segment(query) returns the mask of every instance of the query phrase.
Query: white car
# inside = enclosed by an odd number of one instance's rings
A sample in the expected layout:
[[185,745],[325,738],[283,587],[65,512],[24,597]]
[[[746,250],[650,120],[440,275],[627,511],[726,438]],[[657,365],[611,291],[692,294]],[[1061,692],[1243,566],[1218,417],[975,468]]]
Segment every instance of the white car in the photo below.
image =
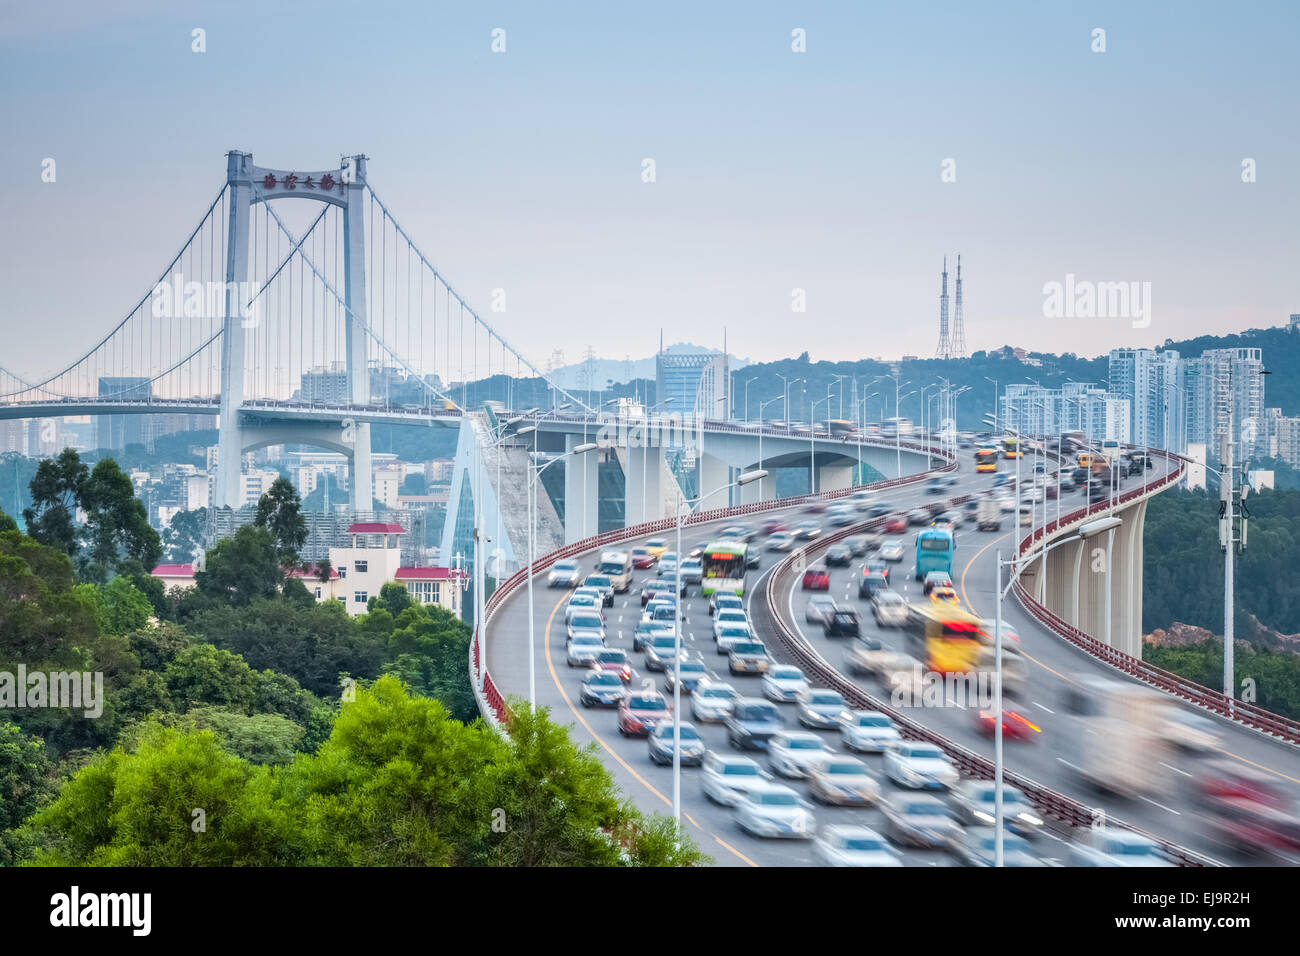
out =
[[603,640],[599,636],[588,634],[578,634],[568,642],[567,653],[567,662],[569,667],[588,666],[605,647]]
[[877,554],[881,560],[892,562],[902,562],[904,555],[904,549],[901,543],[894,541],[889,541],[882,544],[879,548]]
[[880,867],[900,867],[904,865],[900,855],[875,831],[867,827],[844,825],[834,825],[823,828],[814,842],[813,849],[814,858],[823,866]]
[[744,626],[749,629],[749,623],[747,615],[743,610],[733,609],[722,609],[715,616],[713,626],[714,637],[716,641],[721,630],[726,627]]
[[889,716],[881,712],[867,711],[844,711],[840,717],[840,729],[841,739],[846,749],[856,752],[882,753],[891,745],[902,740],[901,735]]
[[591,611],[603,614],[603,601],[589,595],[575,594],[565,605],[565,623],[569,623],[577,611]]
[[901,741],[892,745],[885,751],[883,769],[886,776],[899,786],[911,789],[947,789],[956,785],[959,779],[959,773],[940,748],[932,744],[920,742]]
[[571,642],[577,635],[595,635],[602,644],[605,639],[604,621],[602,615],[590,610],[576,612],[567,623],[567,637]]
[[772,667],[762,679],[760,689],[766,698],[778,703],[794,702],[800,693],[809,687],[808,681],[799,668],[789,665],[778,665]]
[[738,806],[736,817],[739,827],[746,832],[758,837],[807,839],[816,835],[816,825],[812,807],[791,788],[779,784],[769,783],[750,790]]
[[747,625],[731,624],[715,630],[715,645],[719,654],[727,655],[736,644],[754,640],[752,632]]
[[576,561],[566,559],[555,562],[548,574],[548,587],[564,587],[569,588],[579,584],[582,576]]
[[809,794],[817,801],[827,804],[862,806],[874,805],[880,795],[880,785],[861,760],[853,757],[837,756],[811,768],[809,775]]
[[997,499],[998,501],[999,507],[1002,512],[1014,512],[1017,507],[1016,501],[1013,498],[1004,496]]
[[797,718],[802,725],[816,729],[833,729],[838,726],[840,717],[848,708],[843,696],[835,690],[808,688],[797,696]]
[[700,683],[692,696],[691,709],[693,718],[700,723],[725,721],[729,717],[736,702],[741,696],[731,684],[719,681],[708,681]]
[[806,609],[805,620],[809,623],[824,624],[828,615],[834,611],[836,606],[834,599],[826,595],[815,595],[809,599]]
[[772,735],[768,743],[769,765],[774,772],[783,777],[801,779],[807,776],[812,769],[835,756],[834,752],[814,733],[799,731],[782,731]]
[[881,626],[895,626],[900,627],[906,624],[908,613],[908,605],[902,595],[890,588],[876,590],[871,597],[872,610],[877,624]]
[[[974,827],[994,826],[996,820],[996,784],[989,780],[968,780],[953,789],[951,800],[959,822]],[[1022,791],[1016,787],[1003,783],[1003,812],[1004,826],[1009,830],[1023,837],[1036,837],[1045,821],[1038,815]]]
[[768,538],[765,546],[767,551],[781,552],[790,550],[796,540],[793,533],[782,531],[772,533]]
[[721,805],[734,807],[743,800],[750,791],[756,788],[769,786],[772,777],[751,758],[737,755],[721,754],[709,751],[705,756],[701,769],[701,790],[708,799]]
[[1168,867],[1176,865],[1165,854],[1159,844],[1149,838],[1131,831],[1107,828],[1100,830],[1094,830],[1084,837],[1085,842],[1073,844],[1067,859],[1068,866],[1146,867]]
[[1165,734],[1168,739],[1183,749],[1197,753],[1204,753],[1217,749],[1221,741],[1219,725],[1213,719],[1186,708],[1180,707],[1175,709],[1165,723]]

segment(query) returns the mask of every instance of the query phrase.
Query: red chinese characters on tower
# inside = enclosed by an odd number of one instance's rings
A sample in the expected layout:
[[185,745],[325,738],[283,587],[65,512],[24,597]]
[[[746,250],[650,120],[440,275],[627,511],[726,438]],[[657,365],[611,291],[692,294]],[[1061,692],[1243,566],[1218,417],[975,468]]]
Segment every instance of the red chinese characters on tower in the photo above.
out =
[[296,189],[296,185],[298,178],[295,173],[289,173],[284,176],[283,181],[283,187],[288,190],[292,190]]
[[325,173],[320,180],[320,188],[326,191],[332,191],[336,181],[331,173]]
[[269,190],[275,188],[277,181],[275,176],[268,172],[263,179],[263,188]]

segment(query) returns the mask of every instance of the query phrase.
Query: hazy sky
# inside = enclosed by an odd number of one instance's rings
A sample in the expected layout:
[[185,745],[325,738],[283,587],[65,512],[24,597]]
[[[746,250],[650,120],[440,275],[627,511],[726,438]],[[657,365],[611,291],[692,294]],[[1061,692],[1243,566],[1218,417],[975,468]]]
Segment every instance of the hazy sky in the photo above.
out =
[[[509,312],[490,318],[539,365],[558,346],[574,362],[589,344],[611,359],[652,353],[659,337],[719,346],[725,325],[732,352],[761,361],[809,350],[815,359],[934,353],[941,258],[963,253],[968,347],[1008,344],[1095,354],[1112,347],[1283,322],[1300,308],[1300,62],[1294,54],[1300,4],[1144,3],[448,3],[141,0],[0,3],[0,364],[31,375],[65,364],[121,317],[148,288],[222,184],[227,149],[248,149],[262,166],[332,167],[342,152],[367,152],[370,181],[425,252],[485,314],[492,288],[507,289]],[[1044,285],[1070,273],[1079,280],[1151,282],[1151,326],[1140,330],[1125,319],[1044,318]],[[43,158],[57,160],[57,183],[41,183]],[[207,53],[190,52],[193,28],[206,30]],[[1256,160],[1258,182],[1242,183],[1242,159]],[[491,52],[491,30],[506,30],[506,53]],[[806,30],[807,53],[791,52],[793,29]],[[807,313],[791,312],[793,289],[806,290]],[[655,160],[657,182],[642,182],[642,159]],[[956,182],[941,182],[941,163],[955,159]],[[1092,52],[1096,27],[1105,28],[1105,53]]]

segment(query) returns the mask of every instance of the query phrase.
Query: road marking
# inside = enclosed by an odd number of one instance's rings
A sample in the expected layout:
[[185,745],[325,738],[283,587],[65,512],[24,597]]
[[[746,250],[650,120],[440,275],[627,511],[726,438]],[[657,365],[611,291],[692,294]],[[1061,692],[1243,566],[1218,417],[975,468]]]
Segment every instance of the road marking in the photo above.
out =
[[[554,684],[569,710],[597,743],[622,767],[655,796],[671,808],[673,802],[661,793],[633,768],[592,728],[583,715],[576,708],[560,682],[552,660],[549,637],[554,619],[563,603],[563,598],[553,609],[548,618],[543,634],[545,660]],[[726,844],[714,834],[697,825],[697,829],[711,836],[745,863],[755,867],[759,865]]]
[[1147,797],[1143,796],[1140,798],[1153,805],[1176,815],[1181,815],[1181,813],[1169,807],[1159,803]]
[[1164,762],[1161,762],[1161,766],[1187,777],[1192,778],[1193,774],[1187,772],[1181,769]]
[[1032,701],[1033,705],[1038,707],[1042,709],[1050,714],[1055,714],[1055,711],[1036,701]]

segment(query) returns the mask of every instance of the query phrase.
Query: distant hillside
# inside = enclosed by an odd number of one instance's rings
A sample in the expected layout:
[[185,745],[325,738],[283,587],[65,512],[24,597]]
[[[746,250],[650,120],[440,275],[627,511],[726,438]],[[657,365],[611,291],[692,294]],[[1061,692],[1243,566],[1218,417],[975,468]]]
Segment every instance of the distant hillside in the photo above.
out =
[[1263,329],[1251,329],[1240,333],[1220,336],[1204,336],[1178,341],[1168,339],[1157,350],[1175,349],[1184,357],[1193,357],[1206,350],[1228,348],[1261,348],[1266,368],[1271,373],[1265,381],[1265,407],[1281,407],[1283,415],[1291,416],[1300,415],[1300,370],[1300,334],[1290,333],[1285,326]]

